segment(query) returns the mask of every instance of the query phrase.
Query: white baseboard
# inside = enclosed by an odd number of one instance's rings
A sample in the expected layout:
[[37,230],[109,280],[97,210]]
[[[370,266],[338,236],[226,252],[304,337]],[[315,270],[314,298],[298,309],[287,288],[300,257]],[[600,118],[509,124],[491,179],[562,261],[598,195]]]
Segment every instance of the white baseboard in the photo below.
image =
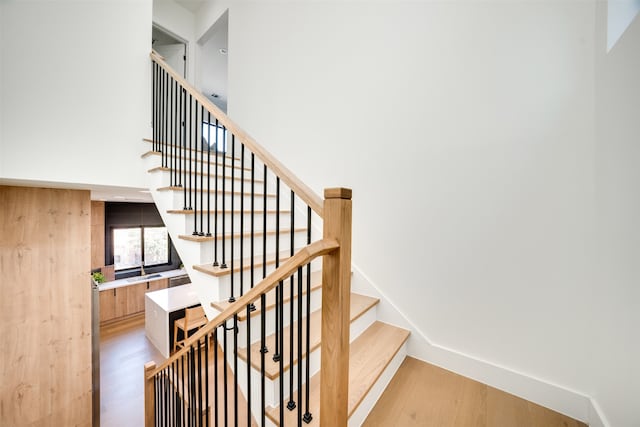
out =
[[407,351],[408,355],[520,397],[586,423],[592,427],[610,427],[596,401],[587,395],[547,381],[471,356],[435,343],[397,308],[388,296],[381,291],[357,266],[352,265],[353,272],[352,281],[352,291],[380,298],[378,309],[378,320],[410,330],[411,334],[409,338]]

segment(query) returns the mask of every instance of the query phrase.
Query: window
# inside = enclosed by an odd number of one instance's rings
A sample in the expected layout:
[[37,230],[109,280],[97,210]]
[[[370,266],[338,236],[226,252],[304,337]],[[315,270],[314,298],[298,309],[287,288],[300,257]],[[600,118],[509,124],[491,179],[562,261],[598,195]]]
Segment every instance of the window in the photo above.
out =
[[114,262],[115,266],[115,270],[120,270],[140,267],[144,262],[144,266],[151,266],[169,263],[169,241],[166,227],[131,227],[129,228],[117,228],[113,229]]
[[204,141],[202,142],[206,145],[207,143],[212,149],[216,150],[216,136],[217,138],[217,152],[226,152],[227,148],[227,144],[228,132],[223,126],[218,125],[214,123],[203,122],[202,136]]

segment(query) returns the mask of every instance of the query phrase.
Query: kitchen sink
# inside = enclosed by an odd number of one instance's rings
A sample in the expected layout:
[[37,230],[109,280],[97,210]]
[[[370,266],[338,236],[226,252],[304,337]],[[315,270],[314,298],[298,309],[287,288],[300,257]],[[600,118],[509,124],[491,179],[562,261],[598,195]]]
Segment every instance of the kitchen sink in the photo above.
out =
[[142,281],[150,279],[159,278],[163,276],[160,274],[151,274],[149,275],[143,276],[139,276],[133,277],[128,279],[128,282],[133,282]]

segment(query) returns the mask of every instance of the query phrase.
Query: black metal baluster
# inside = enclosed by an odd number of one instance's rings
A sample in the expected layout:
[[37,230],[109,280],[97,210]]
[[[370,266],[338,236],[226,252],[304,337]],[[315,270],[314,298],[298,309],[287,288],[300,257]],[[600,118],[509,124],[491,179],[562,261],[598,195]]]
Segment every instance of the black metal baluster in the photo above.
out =
[[244,295],[244,214],[245,216],[244,207],[244,172],[245,152],[245,148],[244,144],[241,144],[241,165],[240,188],[240,236],[239,240],[240,244],[240,277],[239,275],[240,283],[239,282],[240,289],[240,296]]
[[211,153],[210,149],[211,145],[210,131],[211,127],[210,122],[211,114],[212,113],[208,112],[207,129],[207,156],[208,154],[207,161],[207,231],[206,235],[207,237],[211,236],[210,227],[210,218],[211,214],[210,207],[210,181],[211,177],[210,170],[210,161]]
[[198,422],[198,426],[202,427],[202,415],[204,411],[205,406],[203,403],[203,396],[202,385],[203,381],[202,374],[202,350],[201,341],[199,338],[198,343],[198,369],[197,371],[199,380],[198,383],[198,403],[197,407],[198,411],[197,412],[198,416],[197,418]]
[[183,210],[188,210],[187,197],[186,162],[186,153],[185,149],[186,143],[186,93],[184,89],[180,87],[181,91],[180,95],[182,107],[181,116],[181,134],[179,162],[180,174],[180,183],[183,188]]
[[225,254],[225,237],[226,229],[225,225],[226,217],[225,206],[226,202],[225,198],[226,194],[226,154],[227,150],[226,141],[226,127],[223,126],[223,143],[224,151],[222,155],[223,162],[222,167],[222,234],[222,256],[220,268],[224,269],[227,268]]
[[[280,306],[279,315],[279,330],[280,338],[278,351],[280,355],[278,362],[279,368],[279,404],[280,426],[284,426],[284,344],[284,327],[283,325],[284,317],[283,313],[284,309],[283,294],[284,292],[282,280],[278,286],[280,288],[279,295],[279,301],[275,304]],[[294,325],[290,325],[290,333],[292,333],[291,328]],[[279,191],[279,185],[276,190]]]
[[175,85],[172,79],[170,82],[170,89],[169,93],[170,97],[169,103],[170,107],[166,113],[165,132],[170,142],[169,150],[170,154],[169,162],[170,166],[170,186],[172,187],[177,185],[176,179],[175,160],[175,145],[176,139],[175,135],[176,103]]
[[[202,146],[203,134],[202,123],[204,119],[204,106],[201,105],[200,114],[201,120],[197,122],[196,132],[197,146],[200,150],[200,230],[198,234],[200,236],[204,236],[204,224],[203,220],[204,210],[203,191],[204,187],[204,147]],[[201,137],[197,138],[198,129],[200,132]]]
[[227,323],[225,319],[223,330],[223,383],[224,399],[224,426],[228,427],[228,375],[226,365],[228,352],[227,351]]
[[[310,318],[311,296],[311,263],[307,264],[306,291],[307,292],[306,297],[306,367],[305,402],[305,413],[302,420],[309,424],[313,417],[309,410],[310,364]],[[311,218],[312,212],[309,206],[307,208],[307,244],[311,244]]]
[[218,164],[219,140],[218,123],[218,119],[216,119],[216,124],[215,131],[216,129],[215,144],[215,176],[214,191],[215,195],[214,202],[214,258],[213,266],[215,267],[219,266],[218,259],[218,193]]
[[[289,328],[290,332],[289,337],[290,349],[289,354],[290,352],[289,387],[290,385],[289,400],[287,407],[290,411],[296,408],[296,404],[293,398],[293,389],[294,345],[294,332],[293,328],[294,322],[294,278],[293,274],[290,278],[290,319]],[[294,253],[294,229],[295,225],[294,204],[295,193],[291,190],[290,234],[290,256],[293,257]],[[296,326],[300,329],[300,323]]]
[[214,409],[215,423],[215,427],[219,427],[219,399],[218,384],[219,380],[218,375],[219,368],[218,361],[218,347],[219,349],[218,340],[218,326],[214,330],[214,386],[215,384],[214,393],[214,399],[215,405]]
[[[298,427],[302,427],[302,374],[303,365],[302,360],[302,342],[303,336],[302,332],[303,294],[303,288],[302,269],[300,266],[297,271],[298,277],[297,276],[298,288],[298,298],[297,305],[298,303],[297,318],[297,354],[298,368],[297,384],[298,394],[297,421]],[[290,368],[291,372],[293,368]]]
[[266,296],[263,292],[260,297],[260,304],[261,310],[260,314],[261,324],[261,338],[260,359],[261,357],[260,366],[261,390],[261,426],[265,426],[266,391],[265,388],[265,355],[268,351],[266,344]]
[[155,423],[156,427],[159,423],[160,417],[160,413],[159,409],[160,405],[159,392],[158,377],[156,374],[153,379],[154,381],[154,401]]
[[157,121],[156,121],[158,110],[157,100],[156,91],[158,91],[159,86],[156,81],[157,73],[157,66],[155,62],[156,61],[152,61],[152,131],[153,129],[152,138],[153,142],[152,147],[152,151],[156,151],[156,146],[158,138],[157,130]]
[[[188,203],[189,201],[188,208],[189,210],[193,210],[192,203],[193,183],[192,182],[193,174],[192,151],[192,138],[193,140],[192,129],[192,96],[193,95],[189,94],[189,116],[188,123],[189,127],[188,140],[188,170],[189,182]],[[185,157],[185,163],[187,160]],[[194,225],[195,223],[195,217],[194,219]]]
[[[282,314],[283,306],[278,302],[282,301],[283,283],[281,280],[276,287],[275,321],[275,353],[273,356],[273,361],[278,362],[283,356],[280,351],[281,347],[281,342],[283,338],[280,332],[282,328],[282,324],[280,322],[283,318]],[[280,178],[276,176],[276,209],[275,220],[276,224],[275,237],[275,264],[276,270],[279,266],[280,248]],[[265,218],[267,211],[265,208]],[[282,385],[282,377],[280,383]]]
[[190,385],[189,390],[189,398],[190,416],[191,424],[195,427],[195,423],[197,411],[195,407],[196,405],[196,383],[195,360],[194,348],[192,344],[189,350]]
[[238,334],[238,317],[236,313],[234,316],[233,338],[234,352],[234,417],[234,427],[238,427],[239,406],[238,403],[239,392],[238,383],[238,344],[237,340]]
[[205,385],[206,383],[205,392],[205,405],[206,409],[205,416],[206,424],[205,422],[206,427],[210,427],[210,422],[209,393],[209,347],[210,337],[208,333],[205,338],[204,346],[205,356]]
[[186,404],[187,406],[187,399],[185,393],[185,357],[186,357],[184,353],[180,359],[181,365],[181,380],[182,392],[181,396],[183,410],[182,415],[182,425],[185,426],[188,420]]
[[[235,170],[234,166],[235,160],[235,135],[232,134],[231,143],[231,155],[232,159],[231,164],[231,189],[230,193],[231,197],[230,234],[230,282],[231,291],[229,301],[230,303],[235,302],[234,275],[234,243],[235,239],[234,232],[234,202],[235,198],[234,194],[235,188],[234,181],[235,183]],[[224,261],[224,254],[223,256],[223,263]]]
[[[251,237],[250,240],[250,285],[253,289],[255,282],[254,272],[255,260],[255,243],[254,238],[255,230],[254,226],[255,220],[254,216],[255,214],[255,156],[253,152],[251,154],[251,204],[250,227],[250,233]],[[255,306],[252,307],[255,309]]]
[[247,367],[247,416],[248,423],[246,424],[250,425],[252,417],[251,405],[252,401],[251,372],[251,311],[251,305],[247,305],[246,310],[246,349],[247,359],[246,363]]

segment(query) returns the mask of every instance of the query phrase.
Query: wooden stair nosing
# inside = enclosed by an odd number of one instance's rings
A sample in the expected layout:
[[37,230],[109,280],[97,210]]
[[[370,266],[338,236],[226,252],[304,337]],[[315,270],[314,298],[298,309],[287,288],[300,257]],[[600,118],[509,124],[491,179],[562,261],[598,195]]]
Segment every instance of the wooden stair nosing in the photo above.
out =
[[[169,191],[177,191],[181,192],[185,191],[184,187],[172,186],[168,186],[164,187],[160,187],[155,190],[160,192]],[[246,192],[242,193],[239,191],[235,191],[232,193],[229,191],[225,191],[225,195],[234,196],[251,196],[251,192]],[[264,197],[264,193],[255,193],[252,195],[256,198],[262,199]],[[203,190],[203,192],[215,193],[216,191],[213,187],[208,190]],[[269,198],[275,198],[278,196],[275,194],[267,194],[266,196]],[[189,188],[186,188],[187,193],[193,190]],[[221,195],[222,191],[218,189],[218,194]]]
[[[251,182],[251,176],[233,176],[230,174],[225,174],[219,173],[217,177],[219,179],[223,179],[239,181]],[[207,176],[210,178],[216,179],[215,175],[208,173],[202,172],[195,170],[185,171],[183,170],[178,172],[187,175],[203,176]],[[157,166],[152,168],[147,171],[149,173],[154,173],[159,171],[164,172],[172,172],[175,170],[172,168],[161,166]],[[263,180],[255,178],[254,178],[252,182],[262,184]]]
[[[231,267],[224,269],[219,268],[221,267],[215,267],[210,263],[197,265],[193,266],[194,270],[216,277],[226,276],[231,274]],[[264,264],[262,259],[266,257],[266,265],[271,265],[276,263],[274,252],[263,257],[262,253],[253,257],[253,267],[260,267]],[[283,262],[291,256],[290,250],[281,251],[279,255],[279,261]],[[249,270],[251,267],[251,258],[244,258],[242,261],[242,270]],[[240,260],[234,260],[233,265],[233,269],[234,273],[238,272],[241,268],[241,264]],[[294,253],[298,251],[301,248],[294,248]]]
[[[244,168],[235,164],[235,162],[224,162],[224,165],[217,157],[213,162],[209,161],[208,163],[206,158],[199,159],[197,154],[190,159],[184,156],[177,156],[169,154],[168,153],[168,157],[189,161],[194,161],[198,163],[209,164],[213,169],[217,163],[221,167],[234,168],[239,170],[243,169],[250,172],[252,169],[245,166]],[[156,151],[147,151],[141,155],[141,158],[145,158],[151,156],[162,156],[162,152]],[[241,160],[240,158],[236,160]]]
[[[367,312],[370,309],[379,303],[379,299],[354,293],[351,293],[350,304],[350,322],[352,323]],[[311,353],[321,345],[321,319],[322,309],[311,312],[310,323],[310,330],[309,349]],[[283,371],[289,370],[290,356],[290,339],[291,325],[284,327],[282,334],[284,351],[283,354]],[[273,361],[272,357],[267,357],[265,363],[265,376],[271,380],[276,379],[279,375],[279,363]],[[261,342],[257,342],[252,344],[250,349],[253,368],[260,370],[260,356]],[[271,334],[266,338],[265,342],[268,349],[273,349],[275,345],[275,334]],[[238,355],[242,360],[247,360],[247,348],[242,348],[238,350]],[[295,349],[297,348],[297,332],[294,332],[294,364],[298,359]],[[306,358],[306,337],[303,330],[303,351],[302,358]],[[293,326],[293,330],[297,331],[297,320]],[[306,322],[306,316],[303,321]]]
[[[179,239],[196,242],[207,242],[215,240],[214,236],[186,235],[178,235]],[[224,234],[224,239],[237,238],[249,238],[252,234],[249,232],[237,232],[233,234],[233,236],[229,233]],[[253,235],[256,236],[268,235],[272,235],[276,234],[275,230],[269,230],[265,233],[261,230],[254,230]],[[300,232],[307,231],[307,228],[302,227],[294,229],[294,233],[298,233]],[[291,231],[290,229],[281,229],[280,233],[289,235]],[[218,237],[220,241],[223,237]]]
[[[322,282],[322,271],[315,271],[311,273],[310,288],[311,292],[321,288]],[[275,290],[269,291],[266,296],[266,303],[265,307],[267,311],[271,310],[275,305]],[[212,302],[211,305],[216,310],[222,311],[232,304],[227,300],[216,302]],[[290,280],[286,280],[284,284],[285,290],[283,300],[286,304],[290,299]],[[260,300],[257,300],[254,304],[256,309],[251,312],[251,317],[259,315],[261,311]],[[242,321],[246,320],[247,316],[246,310],[238,314],[238,319]],[[303,295],[306,295],[306,272],[303,277]],[[298,294],[294,286],[294,299]]]
[[[204,150],[200,150],[196,147],[197,148],[189,148],[174,144],[166,144],[167,147],[175,148],[175,149],[179,150],[181,149],[185,151],[194,151],[197,153],[204,152]],[[208,155],[213,155],[214,157],[218,157],[222,156],[223,152],[218,152],[214,151],[207,151]],[[225,153],[226,158],[232,160],[239,161],[242,159],[239,157],[235,157],[235,158],[230,155]],[[149,143],[153,144],[155,142],[152,140],[147,138],[143,138],[143,141]],[[158,142],[162,145],[165,145],[161,142]]]
[[[348,417],[353,414],[407,340],[411,332],[382,322],[377,321],[350,344]],[[320,371],[310,379],[309,410],[314,417],[308,426],[320,426]],[[297,409],[292,411],[285,411],[285,426],[292,425],[297,425]],[[279,425],[279,407],[267,408],[267,416],[275,425]],[[379,356],[381,351],[384,357]],[[377,360],[373,356],[378,356]]]

